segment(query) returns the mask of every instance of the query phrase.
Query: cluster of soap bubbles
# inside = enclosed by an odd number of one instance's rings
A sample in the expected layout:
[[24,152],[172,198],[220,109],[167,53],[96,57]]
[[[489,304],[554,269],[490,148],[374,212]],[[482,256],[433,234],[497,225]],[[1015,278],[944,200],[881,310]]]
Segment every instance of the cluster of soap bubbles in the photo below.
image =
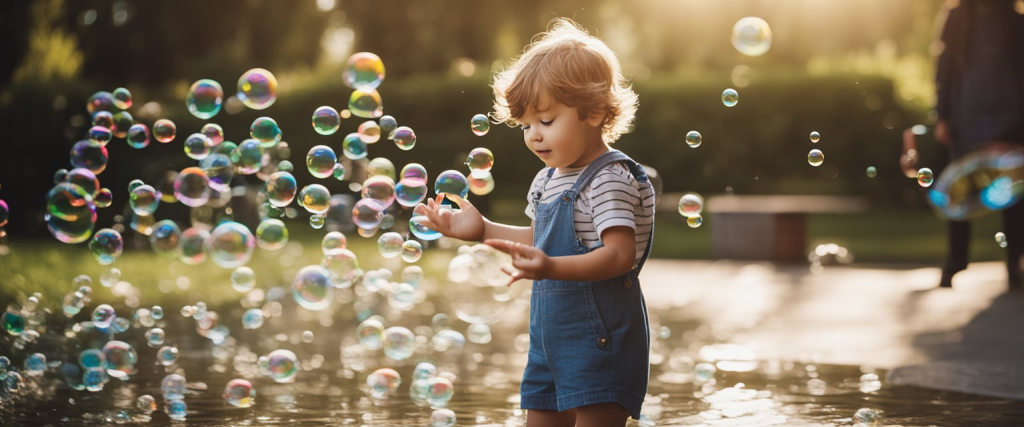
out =
[[854,255],[846,248],[834,243],[818,244],[813,250],[808,253],[808,260],[810,264],[810,268],[812,272],[820,272],[823,266],[846,265],[854,262]]
[[504,312],[509,308],[509,303],[523,291],[521,286],[508,286],[508,276],[501,271],[501,266],[511,265],[511,257],[484,244],[459,247],[458,254],[449,262],[447,277],[450,283],[446,288],[446,294],[458,318],[468,323],[475,324],[492,324],[499,320]]
[[704,205],[704,199],[700,194],[689,192],[681,197],[678,204],[678,211],[683,217],[687,218],[687,225],[692,228],[698,228],[702,223],[702,213]]

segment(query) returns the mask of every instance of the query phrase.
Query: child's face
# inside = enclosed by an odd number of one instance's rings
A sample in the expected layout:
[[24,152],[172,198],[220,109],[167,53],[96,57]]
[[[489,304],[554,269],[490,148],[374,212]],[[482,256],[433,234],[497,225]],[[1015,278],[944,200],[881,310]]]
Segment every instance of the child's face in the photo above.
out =
[[594,114],[581,120],[576,108],[567,106],[549,97],[547,102],[541,102],[541,111],[531,107],[517,120],[524,132],[524,140],[528,148],[549,167],[579,167],[587,165],[607,149],[601,137],[601,125],[604,115]]

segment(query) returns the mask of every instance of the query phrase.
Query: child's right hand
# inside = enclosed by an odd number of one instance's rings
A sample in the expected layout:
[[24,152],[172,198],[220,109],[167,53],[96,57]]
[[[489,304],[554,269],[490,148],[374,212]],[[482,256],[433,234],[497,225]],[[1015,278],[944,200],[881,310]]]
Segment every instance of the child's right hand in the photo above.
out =
[[466,200],[456,195],[447,196],[458,205],[460,210],[456,211],[442,206],[441,202],[445,196],[437,195],[436,199],[428,199],[426,205],[421,203],[414,208],[414,212],[426,216],[428,220],[424,225],[448,237],[469,241],[479,241],[483,239],[485,227],[484,218],[474,206]]

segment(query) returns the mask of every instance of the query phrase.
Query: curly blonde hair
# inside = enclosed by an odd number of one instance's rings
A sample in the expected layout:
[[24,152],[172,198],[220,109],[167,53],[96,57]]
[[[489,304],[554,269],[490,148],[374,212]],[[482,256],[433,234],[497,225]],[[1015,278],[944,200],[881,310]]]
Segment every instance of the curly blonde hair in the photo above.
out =
[[592,113],[602,111],[606,114],[602,126],[602,138],[604,142],[611,144],[627,131],[634,119],[639,98],[624,78],[618,59],[605,43],[589,34],[574,22],[565,18],[557,18],[550,23],[548,31],[540,34],[525,48],[523,54],[514,60],[511,66],[496,75],[492,86],[495,98],[492,119],[510,126],[518,125],[516,119],[523,116],[528,108],[537,108],[543,97],[548,96],[567,106],[576,108],[582,121]]

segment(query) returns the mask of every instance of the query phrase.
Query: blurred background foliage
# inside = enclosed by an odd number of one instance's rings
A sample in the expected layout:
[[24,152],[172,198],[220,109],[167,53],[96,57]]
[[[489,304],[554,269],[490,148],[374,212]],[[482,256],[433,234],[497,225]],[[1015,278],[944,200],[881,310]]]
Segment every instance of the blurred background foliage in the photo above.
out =
[[[263,111],[225,109],[210,121],[223,125],[228,140],[242,141],[253,119],[267,114],[279,121],[299,169],[308,148],[322,143],[339,149],[342,138],[363,120],[350,117],[335,136],[318,136],[310,126],[309,116],[322,104],[344,109],[351,91],[341,83],[341,71],[349,54],[365,50],[379,54],[388,70],[380,90],[386,112],[417,131],[417,148],[404,153],[385,140],[370,146],[370,157],[389,157],[398,168],[412,160],[426,165],[432,176],[445,169],[462,169],[466,152],[479,145],[494,150],[496,189],[483,205],[497,217],[520,218],[529,181],[542,164],[521,146],[520,130],[497,125],[483,138],[471,134],[468,118],[491,109],[490,79],[555,17],[570,17],[607,42],[619,57],[641,100],[635,128],[615,145],[662,174],[665,192],[695,191],[704,194],[844,194],[869,196],[877,207],[924,210],[920,188],[899,173],[900,133],[907,127],[928,121],[934,97],[933,70],[935,23],[943,4],[935,0],[833,2],[816,0],[637,0],[633,1],[527,0],[512,2],[453,0],[227,0],[223,1],[5,0],[0,41],[6,60],[0,63],[0,125],[5,131],[4,153],[0,158],[0,196],[12,206],[11,235],[45,235],[43,199],[55,170],[69,167],[67,152],[90,126],[84,103],[93,92],[125,86],[134,94],[133,117],[149,126],[160,117],[178,123],[178,140],[136,151],[119,139],[109,143],[110,167],[98,178],[115,193],[115,208],[101,210],[99,224],[107,224],[127,201],[127,183],[136,177],[152,183],[165,172],[194,165],[182,152],[180,141],[205,123],[186,113],[183,99],[189,84],[204,77],[219,81],[230,95],[240,74],[257,66],[273,71],[280,83],[277,103]],[[760,57],[744,57],[729,44],[732,25],[743,16],[760,16],[772,26],[772,50]],[[932,143],[930,134],[924,136],[921,164],[940,170],[945,149]],[[728,86],[740,91],[740,103],[734,108],[723,107],[719,94]],[[820,168],[809,167],[805,158],[810,148],[821,148],[827,159]],[[703,146],[691,150],[682,139],[691,128],[703,133]],[[348,192],[348,183],[322,180],[334,192]],[[816,129],[823,141],[811,145],[807,134]],[[876,179],[864,176],[868,165],[879,169]],[[313,181],[304,171],[298,172],[300,186]]]

